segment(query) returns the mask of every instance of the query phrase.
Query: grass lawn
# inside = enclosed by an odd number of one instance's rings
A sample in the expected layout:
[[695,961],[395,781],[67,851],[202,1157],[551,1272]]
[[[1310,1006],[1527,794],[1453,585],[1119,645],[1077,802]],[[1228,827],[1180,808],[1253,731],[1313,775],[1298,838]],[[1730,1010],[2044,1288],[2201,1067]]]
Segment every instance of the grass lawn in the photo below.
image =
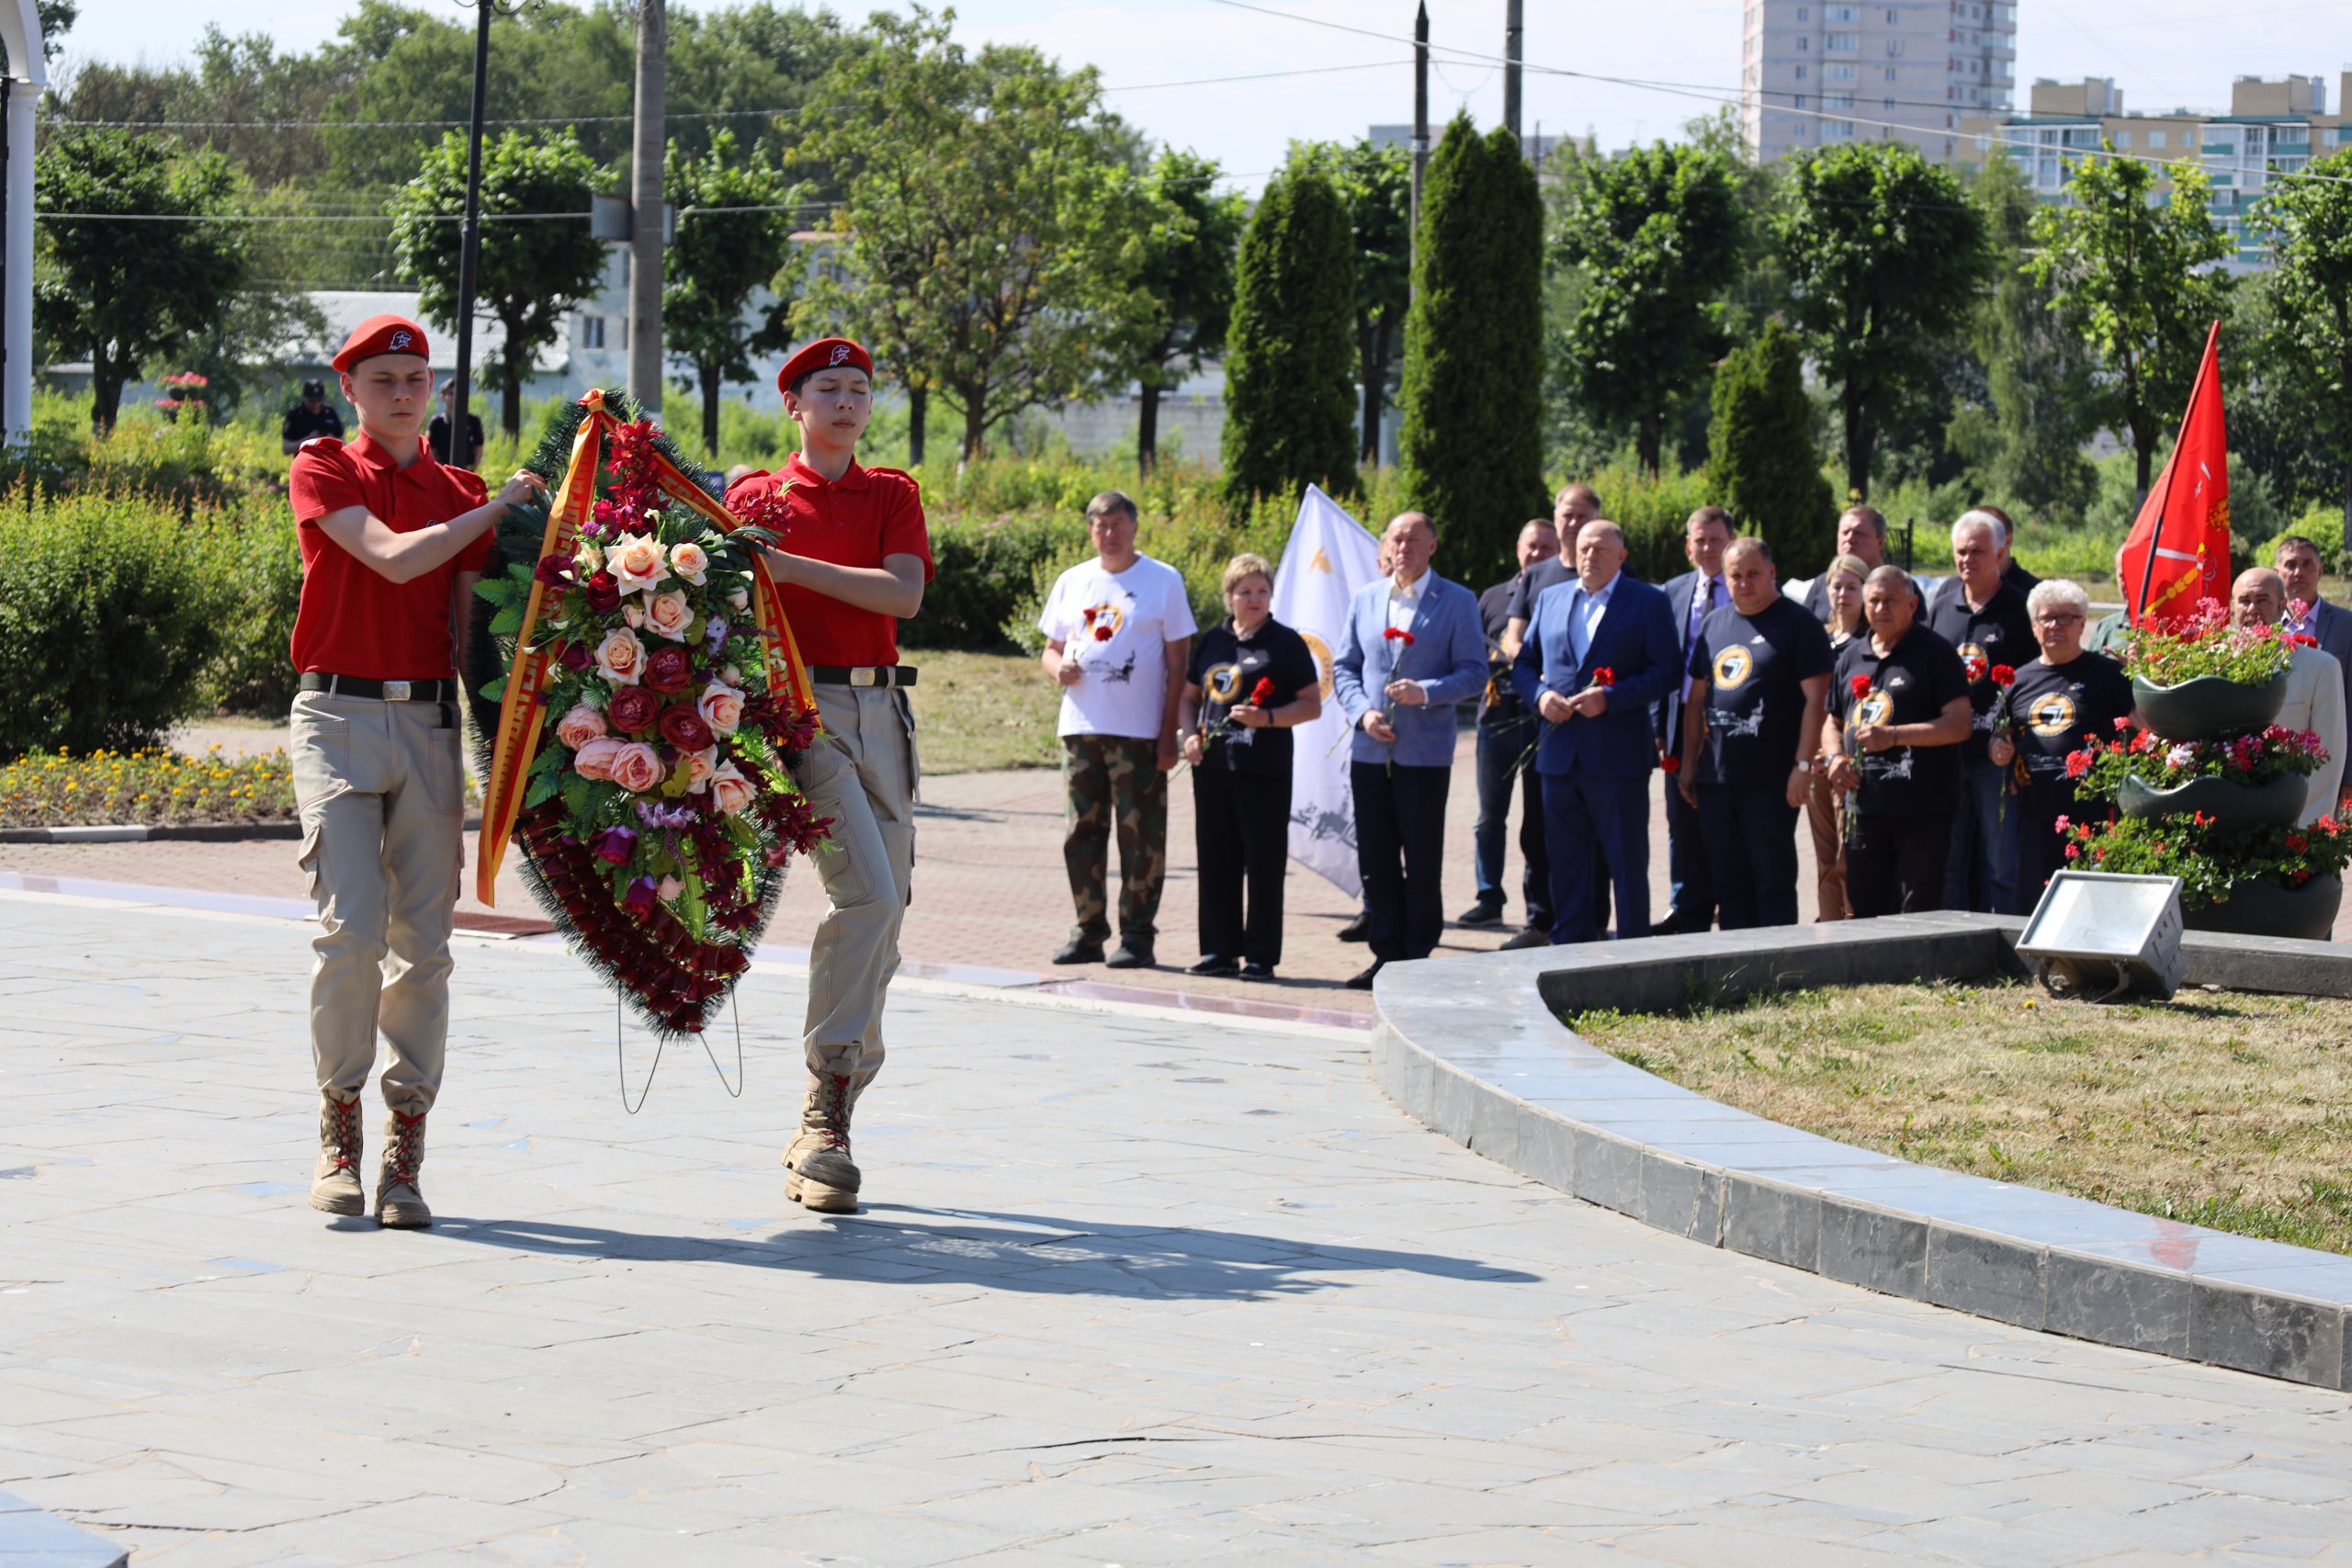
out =
[[1841,987],[1762,995],[1740,1006],[1661,1016],[1595,1011],[1566,1020],[1581,1037],[1633,1065],[1769,1119],[1928,1165],[2005,1179],[2230,1232],[2352,1253],[2352,1002],[2192,991],[2168,1004],[2098,1007],[2053,1001],[2020,982]]
[[916,721],[922,770],[928,775],[1060,764],[1061,748],[1055,733],[1059,695],[1034,656],[922,650],[907,652],[905,659],[921,669],[920,680],[909,692]]

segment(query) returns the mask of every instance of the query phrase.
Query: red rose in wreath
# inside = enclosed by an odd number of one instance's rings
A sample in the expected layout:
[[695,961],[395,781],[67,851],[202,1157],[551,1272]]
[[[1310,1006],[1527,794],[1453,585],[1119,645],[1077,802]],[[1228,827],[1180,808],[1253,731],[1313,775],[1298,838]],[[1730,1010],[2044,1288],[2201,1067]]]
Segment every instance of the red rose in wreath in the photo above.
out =
[[693,703],[679,703],[670,706],[662,713],[659,728],[662,737],[682,751],[698,751],[714,744],[714,734]]
[[675,694],[683,691],[692,682],[693,673],[691,657],[685,649],[674,645],[655,649],[647,658],[643,682],[653,691],[664,694]]
[[618,688],[608,703],[607,716],[614,727],[623,732],[632,734],[640,733],[655,723],[662,705],[657,694],[643,686]]

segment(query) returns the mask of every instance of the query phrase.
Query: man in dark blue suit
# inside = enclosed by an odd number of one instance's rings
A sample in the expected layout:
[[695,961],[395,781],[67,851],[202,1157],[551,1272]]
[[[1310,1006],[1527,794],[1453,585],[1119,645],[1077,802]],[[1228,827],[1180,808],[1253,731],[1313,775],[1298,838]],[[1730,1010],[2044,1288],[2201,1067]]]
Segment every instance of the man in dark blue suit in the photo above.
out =
[[1593,914],[1593,864],[1588,844],[1598,841],[1615,895],[1619,940],[1649,935],[1647,781],[1659,758],[1650,708],[1680,685],[1679,649],[1666,594],[1623,573],[1626,545],[1618,525],[1603,520],[1588,524],[1577,536],[1577,581],[1548,588],[1539,597],[1513,667],[1513,686],[1544,722],[1535,760],[1543,788],[1555,909],[1554,943],[1596,941],[1600,933]]
[[2320,595],[2324,561],[2317,543],[2301,535],[2288,535],[2274,546],[2274,565],[2285,584],[2288,610],[2280,624],[2291,634],[2313,637],[2320,650],[2335,659],[2343,670],[2347,712],[2352,712],[2352,613],[2325,602]]
[[[1663,590],[1674,618],[1680,669],[1687,667],[1690,653],[1708,615],[1730,603],[1724,574],[1724,558],[1735,534],[1729,513],[1711,504],[1696,510],[1686,521],[1685,552],[1692,569],[1668,581]],[[1718,903],[1698,812],[1676,787],[1665,790],[1671,908],[1658,933],[1705,931],[1714,923]],[[1672,758],[1675,770],[1683,765],[1684,708],[1692,681],[1685,674],[1673,684],[1657,709],[1657,741],[1661,758]]]

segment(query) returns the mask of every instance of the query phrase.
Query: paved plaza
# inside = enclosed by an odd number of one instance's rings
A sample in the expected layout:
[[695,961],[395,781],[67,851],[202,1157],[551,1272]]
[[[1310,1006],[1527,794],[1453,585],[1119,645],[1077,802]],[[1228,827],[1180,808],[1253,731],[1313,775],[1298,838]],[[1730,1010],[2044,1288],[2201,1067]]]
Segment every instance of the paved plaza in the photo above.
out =
[[1555,1563],[1617,1557],[1677,1563],[2159,1562],[2204,1553],[2352,1563],[2352,1431],[2342,1395],[2015,1330],[1678,1240],[1522,1179],[1412,1123],[1372,1086],[1363,1033],[915,981],[894,997],[890,1065],[860,1118],[869,1208],[821,1220],[786,1203],[776,1154],[797,1078],[802,974],[763,965],[744,988],[747,1089],[730,1100],[697,1050],[672,1051],[639,1117],[619,1103],[608,996],[558,948],[463,937],[451,1068],[425,1172],[438,1228],[394,1234],[303,1207],[314,1117],[305,1051],[306,932],[298,922],[0,894],[0,1486],[172,1568],[382,1561],[650,1564]]

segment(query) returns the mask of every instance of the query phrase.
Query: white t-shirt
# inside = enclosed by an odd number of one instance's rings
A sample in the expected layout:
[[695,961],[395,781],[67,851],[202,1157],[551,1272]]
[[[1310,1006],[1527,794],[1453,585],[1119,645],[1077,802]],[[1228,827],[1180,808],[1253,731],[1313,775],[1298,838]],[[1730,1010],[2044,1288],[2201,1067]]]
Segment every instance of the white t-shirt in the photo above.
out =
[[1160,735],[1166,695],[1166,644],[1193,637],[1197,631],[1183,579],[1175,569],[1142,554],[1126,570],[1113,574],[1097,558],[1070,569],[1057,580],[1044,606],[1037,627],[1048,638],[1062,641],[1065,663],[1075,659],[1083,673],[1076,684],[1063,688],[1057,735],[1100,734],[1154,739]]

